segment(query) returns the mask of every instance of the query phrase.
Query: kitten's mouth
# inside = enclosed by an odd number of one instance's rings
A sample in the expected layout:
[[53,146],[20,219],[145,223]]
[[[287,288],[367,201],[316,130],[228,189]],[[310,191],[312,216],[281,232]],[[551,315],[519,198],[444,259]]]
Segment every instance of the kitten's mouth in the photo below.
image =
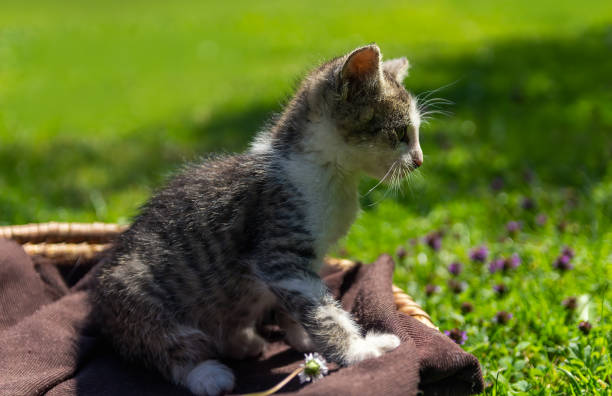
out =
[[409,150],[402,156],[402,162],[404,166],[408,167],[410,171],[412,171],[420,167],[423,163],[423,155],[421,150],[417,144],[417,147]]
[[422,158],[421,158],[417,156],[406,155],[404,159],[403,157],[399,162],[402,169],[406,174],[411,172],[415,170],[421,166],[423,162]]

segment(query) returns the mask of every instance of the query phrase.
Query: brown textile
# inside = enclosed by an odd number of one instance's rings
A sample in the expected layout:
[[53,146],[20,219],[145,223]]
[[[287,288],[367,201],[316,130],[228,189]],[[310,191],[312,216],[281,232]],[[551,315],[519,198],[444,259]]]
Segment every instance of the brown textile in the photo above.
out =
[[[187,391],[167,383],[157,374],[120,360],[99,335],[99,325],[89,315],[88,290],[91,286],[91,272],[97,261],[81,262],[70,268],[55,266],[51,261],[41,258],[30,259],[17,243],[0,239],[0,395],[165,395],[190,395]],[[401,338],[401,346],[380,358],[368,360],[347,368],[331,367],[330,374],[316,383],[301,385],[296,378],[279,393],[304,395],[415,395],[419,389],[427,395],[462,395],[482,392],[483,384],[479,363],[475,357],[465,352],[447,337],[395,309],[391,287],[393,263],[389,255],[383,255],[373,264],[331,274],[325,278],[330,288],[366,330],[391,331]],[[303,355],[290,349],[279,340],[279,331],[269,326],[263,330],[272,341],[265,354],[258,359],[225,362],[235,370],[237,381],[235,392],[242,393],[264,390],[274,385],[301,363]]]

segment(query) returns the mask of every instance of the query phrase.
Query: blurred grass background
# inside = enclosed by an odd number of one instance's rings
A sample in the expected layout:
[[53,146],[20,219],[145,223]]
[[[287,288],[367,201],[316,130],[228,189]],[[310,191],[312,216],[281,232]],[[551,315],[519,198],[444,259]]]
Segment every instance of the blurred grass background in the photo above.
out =
[[[407,55],[414,66],[406,85],[416,93],[452,84],[438,94],[455,102],[454,117],[422,132],[428,166],[422,169],[428,185],[434,179],[453,180],[453,187],[469,191],[487,175],[530,168],[551,182],[585,188],[603,179],[611,153],[611,91],[612,8],[607,1],[589,2],[580,8],[569,2],[417,2],[338,3],[232,2],[121,2],[35,1],[27,2],[4,0],[0,14],[0,220],[4,223],[56,220],[82,220],[125,221],[176,164],[212,150],[241,151],[271,112],[278,111],[299,78],[316,64],[365,43],[378,42],[386,58]],[[446,187],[436,190],[434,195],[449,195]]]
[[[452,116],[439,118],[421,129],[425,161],[421,171],[405,187],[404,195],[387,196],[383,188],[362,198],[364,211],[337,252],[367,262],[400,246],[408,250],[408,256],[399,262],[395,280],[423,302],[442,328],[465,327],[470,338],[465,348],[481,358],[490,394],[560,394],[604,392],[612,374],[609,351],[612,250],[612,9],[609,1],[511,1],[301,2],[104,1],[3,1],[0,5],[0,224],[52,221],[102,221],[127,223],[154,188],[183,163],[211,151],[242,151],[271,113],[279,111],[300,77],[320,62],[372,41],[379,44],[386,59],[406,55],[413,65],[406,85],[414,94],[443,87],[434,94],[453,101]],[[426,297],[422,289],[426,283],[443,284],[448,276],[444,267],[455,259],[466,261],[470,247],[487,242],[495,255],[519,251],[525,263],[514,277],[500,279],[517,288],[504,301],[492,299],[487,273],[476,267],[466,271],[467,292]],[[590,296],[587,311],[599,321],[591,338],[577,339],[578,329],[560,306],[560,299],[569,294]],[[568,277],[551,272],[551,263],[563,244],[575,247],[581,266]],[[515,310],[517,325],[504,330],[482,322],[499,309]],[[426,232],[445,230],[444,249],[434,253],[419,241]],[[524,224],[520,235],[508,240],[504,225],[514,219]],[[471,316],[458,313],[459,302],[470,300],[478,307]],[[535,212],[520,207],[526,197],[537,203]],[[547,217],[546,225],[536,225],[536,212]],[[599,353],[597,360],[584,350],[591,344]],[[372,180],[363,180],[362,193],[374,184]],[[591,374],[578,377],[586,368]]]

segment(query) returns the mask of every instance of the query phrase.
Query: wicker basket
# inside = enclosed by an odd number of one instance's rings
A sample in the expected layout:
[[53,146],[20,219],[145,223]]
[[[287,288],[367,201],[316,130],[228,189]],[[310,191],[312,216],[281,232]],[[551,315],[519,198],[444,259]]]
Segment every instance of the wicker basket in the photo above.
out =
[[[63,223],[52,222],[46,223],[11,226],[0,226],[0,237],[14,240],[21,244],[26,252],[30,255],[42,255],[53,259],[60,265],[71,266],[81,258],[91,258],[97,253],[107,248],[112,241],[125,227],[117,224],[95,223]],[[426,325],[437,329],[430,317],[415,301],[398,287],[393,284],[393,292],[396,306],[398,310],[412,316]],[[329,271],[337,268],[348,269],[356,264],[352,261],[344,259],[327,258],[323,272]]]

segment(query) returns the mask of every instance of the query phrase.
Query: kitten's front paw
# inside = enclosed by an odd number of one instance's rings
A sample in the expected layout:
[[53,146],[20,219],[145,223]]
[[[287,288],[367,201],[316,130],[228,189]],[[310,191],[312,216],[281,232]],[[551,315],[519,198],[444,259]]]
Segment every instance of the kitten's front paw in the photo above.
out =
[[378,357],[396,348],[400,345],[400,341],[398,337],[392,334],[386,334],[371,332],[367,334],[365,338],[360,338],[352,342],[346,357],[346,364],[351,365],[367,359]]
[[384,352],[388,352],[396,348],[400,345],[400,339],[396,335],[388,333],[382,333],[370,332],[366,335],[365,340],[373,345],[377,346],[381,350]]
[[234,387],[235,378],[233,372],[226,366],[215,360],[208,360],[199,364],[187,375],[186,384],[190,391],[196,395],[201,396],[217,396],[223,393],[230,392]]

